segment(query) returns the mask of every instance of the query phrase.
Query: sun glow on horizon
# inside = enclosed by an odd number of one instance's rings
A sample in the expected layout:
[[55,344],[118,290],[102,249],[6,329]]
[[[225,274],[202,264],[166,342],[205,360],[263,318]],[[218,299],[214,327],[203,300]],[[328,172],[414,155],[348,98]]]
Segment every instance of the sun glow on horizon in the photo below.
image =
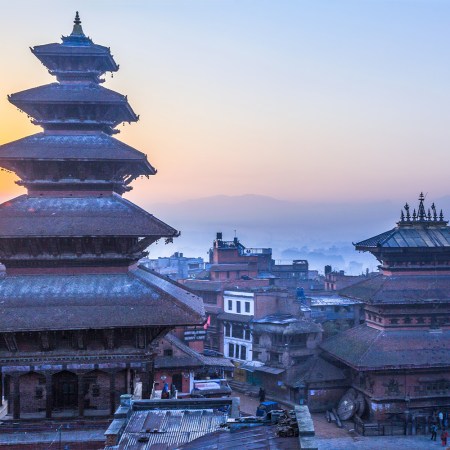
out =
[[[131,105],[141,118],[138,123],[119,127],[121,131],[117,138],[145,153],[159,173],[148,180],[136,180],[130,198],[141,203],[182,200],[223,194],[237,196],[248,193],[290,200],[327,201],[355,201],[410,197],[412,193],[424,188],[442,197],[448,193],[446,168],[450,162],[449,143],[450,65],[445,44],[450,36],[444,17],[450,12],[450,5],[432,0],[433,9],[421,2],[374,3],[345,0],[336,5],[325,2],[282,1],[277,7],[266,1],[259,2],[257,10],[252,2],[173,2],[118,1],[111,3],[80,1],[78,6],[85,31],[97,44],[110,46],[121,69],[103,85],[128,96]],[[3,79],[0,88],[0,145],[42,131],[7,101],[7,94],[56,81],[29,51],[28,46],[59,41],[60,35],[70,33],[73,5],[66,2],[57,10],[46,0],[37,4],[29,2],[27,18],[20,3],[7,5],[8,20],[0,31],[5,46]],[[14,195],[23,191],[9,174],[0,172],[0,196]],[[32,20],[44,10],[46,18],[30,26]]]

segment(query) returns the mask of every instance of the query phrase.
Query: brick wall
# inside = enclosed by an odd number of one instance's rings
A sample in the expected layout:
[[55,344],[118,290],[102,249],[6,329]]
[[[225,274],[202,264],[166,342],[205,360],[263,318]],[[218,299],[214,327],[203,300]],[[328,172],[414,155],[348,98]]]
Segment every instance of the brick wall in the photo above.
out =
[[101,371],[93,371],[85,375],[85,392],[88,391],[85,395],[85,404],[89,404],[89,408],[101,410],[108,409],[110,408],[110,378],[109,374]]
[[30,413],[45,410],[46,402],[46,394],[45,377],[41,376],[36,373],[29,373],[20,377],[20,397],[21,411],[24,413]]

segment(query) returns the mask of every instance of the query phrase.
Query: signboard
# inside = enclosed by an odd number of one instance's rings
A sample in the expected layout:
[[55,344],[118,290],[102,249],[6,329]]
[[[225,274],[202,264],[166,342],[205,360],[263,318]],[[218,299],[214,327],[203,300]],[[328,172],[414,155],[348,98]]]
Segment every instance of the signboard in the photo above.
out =
[[200,390],[200,391],[205,390],[216,390],[221,388],[220,383],[211,381],[202,382],[194,382],[194,388]]
[[184,333],[184,340],[187,341],[200,341],[205,340],[206,336],[206,330],[202,329],[195,329],[191,330],[186,330]]

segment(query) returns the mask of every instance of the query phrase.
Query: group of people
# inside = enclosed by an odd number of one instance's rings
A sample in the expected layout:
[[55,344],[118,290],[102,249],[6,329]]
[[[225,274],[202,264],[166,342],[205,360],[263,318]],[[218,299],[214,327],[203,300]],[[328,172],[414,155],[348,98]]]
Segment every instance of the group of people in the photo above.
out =
[[449,435],[447,430],[448,424],[448,412],[444,413],[441,409],[437,414],[435,410],[432,415],[430,431],[431,429],[431,440],[436,441],[437,437],[438,430],[441,430],[441,434],[440,436],[443,447],[447,446],[447,442]]
[[161,395],[161,398],[164,399],[177,398],[177,394],[176,396],[177,391],[176,386],[172,383],[169,390],[169,385],[166,381],[166,383],[164,383]]

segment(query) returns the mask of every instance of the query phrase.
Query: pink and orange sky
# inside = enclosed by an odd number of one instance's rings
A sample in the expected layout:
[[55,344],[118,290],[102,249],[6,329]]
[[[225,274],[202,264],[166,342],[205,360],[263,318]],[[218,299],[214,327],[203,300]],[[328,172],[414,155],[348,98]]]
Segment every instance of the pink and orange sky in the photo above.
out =
[[[142,119],[138,123],[121,127],[120,139],[146,153],[159,172],[150,180],[138,180],[129,198],[141,204],[159,201],[174,201],[223,194],[231,195],[256,194],[289,200],[330,201],[415,198],[420,190],[431,192],[434,198],[448,194],[448,168],[450,164],[450,26],[450,2],[435,0],[274,1],[256,0],[127,0],[31,1],[20,0],[2,4],[2,77],[0,87],[0,144],[40,131],[6,100],[7,94],[54,81],[29,50],[29,46],[59,41],[60,35],[70,33],[75,9],[79,9],[85,32],[97,43],[110,47],[121,69],[104,86],[128,95],[129,102]],[[12,177],[1,173],[1,198],[20,192],[12,183]]]

